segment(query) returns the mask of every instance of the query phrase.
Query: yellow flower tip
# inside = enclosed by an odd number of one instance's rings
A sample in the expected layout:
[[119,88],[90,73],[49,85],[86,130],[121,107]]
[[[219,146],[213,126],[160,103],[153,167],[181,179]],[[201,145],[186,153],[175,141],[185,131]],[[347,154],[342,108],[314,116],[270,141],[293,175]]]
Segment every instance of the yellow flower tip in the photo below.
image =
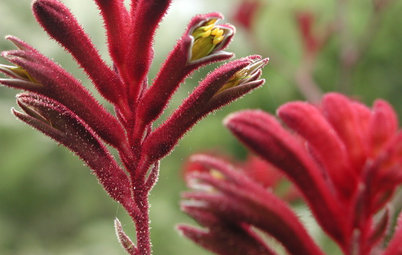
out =
[[217,94],[218,94],[230,88],[235,87],[241,84],[243,84],[250,81],[255,74],[265,65],[267,64],[267,59],[262,59],[253,62],[242,69],[236,72],[216,93]]
[[221,180],[225,179],[225,176],[220,172],[214,169],[211,169],[210,172],[211,176],[216,179]]
[[26,70],[21,67],[17,66],[13,66],[5,65],[0,64],[0,71],[1,71],[7,75],[12,77],[17,78],[39,84]]
[[227,34],[225,30],[216,26],[217,19],[211,19],[195,29],[191,34],[194,39],[193,45],[191,51],[191,61],[197,60],[206,56],[212,53],[225,38],[226,34]]

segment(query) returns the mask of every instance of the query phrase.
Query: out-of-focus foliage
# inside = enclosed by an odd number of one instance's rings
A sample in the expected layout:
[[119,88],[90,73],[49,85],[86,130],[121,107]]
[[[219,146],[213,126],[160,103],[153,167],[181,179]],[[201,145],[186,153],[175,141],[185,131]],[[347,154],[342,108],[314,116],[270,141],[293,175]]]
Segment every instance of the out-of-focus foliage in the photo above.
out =
[[[250,95],[200,122],[180,143],[176,150],[161,163],[161,177],[151,196],[152,233],[154,254],[209,254],[175,233],[174,224],[190,220],[179,210],[178,204],[180,193],[184,188],[181,173],[182,161],[192,153],[213,148],[221,149],[245,158],[245,151],[221,124],[222,118],[231,112],[246,108],[259,108],[273,112],[277,106],[289,100],[304,99],[294,78],[296,70],[304,64],[302,45],[294,13],[305,11],[314,12],[316,31],[324,31],[329,22],[337,21],[341,12],[345,28],[342,33],[334,33],[319,53],[314,68],[313,79],[322,91],[343,91],[368,103],[378,97],[387,99],[401,115],[402,109],[401,90],[402,46],[402,1],[395,1],[385,8],[375,23],[371,23],[373,8],[370,0],[317,0],[301,1],[261,0],[263,4],[256,14],[252,29],[249,33],[239,26],[235,39],[229,49],[239,57],[255,53],[271,57],[271,62],[263,72],[268,83]],[[14,99],[15,91],[0,86],[0,254],[8,255],[29,254],[124,254],[114,235],[113,222],[114,217],[119,217],[128,233],[132,234],[130,221],[121,208],[108,197],[85,166],[71,154],[42,135],[14,119],[10,113],[10,108],[15,106]],[[13,34],[28,42],[53,59],[88,85],[88,80],[69,55],[47,36],[35,21],[30,12],[30,0],[0,0],[0,37]],[[234,8],[239,1],[227,0],[176,0],[159,29],[155,45],[155,57],[152,74],[156,73],[158,68],[185,28],[191,16],[211,11],[221,11],[229,21]],[[107,50],[101,19],[93,1],[63,0],[71,9],[106,58]],[[366,49],[350,72],[347,84],[342,84],[342,71],[339,55],[347,41],[353,50],[363,44]],[[167,112],[171,112],[209,70],[205,69],[193,75],[179,90]],[[0,38],[0,50],[12,49],[12,44]],[[308,217],[303,216],[308,226],[313,226]],[[368,38],[363,37],[369,28]],[[314,227],[310,231],[319,233]],[[3,59],[0,63],[7,64]]]

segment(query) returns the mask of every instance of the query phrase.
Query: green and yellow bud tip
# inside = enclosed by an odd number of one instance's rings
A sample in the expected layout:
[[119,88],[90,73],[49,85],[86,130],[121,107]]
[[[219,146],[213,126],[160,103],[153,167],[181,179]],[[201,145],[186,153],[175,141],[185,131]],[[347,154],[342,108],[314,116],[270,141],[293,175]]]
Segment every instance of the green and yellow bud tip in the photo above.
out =
[[5,65],[0,64],[0,71],[7,75],[15,78],[19,78],[23,80],[29,81],[34,83],[38,83],[26,70],[21,67],[17,66],[13,66]]
[[192,34],[194,40],[192,48],[191,57],[191,61],[197,60],[204,57],[209,55],[224,39],[226,34],[225,30],[216,26],[217,19],[212,19],[202,24],[203,25],[195,29]]
[[245,83],[250,81],[263,66],[267,64],[268,59],[262,59],[255,61],[238,71],[215,93],[217,94],[222,92],[228,89]]

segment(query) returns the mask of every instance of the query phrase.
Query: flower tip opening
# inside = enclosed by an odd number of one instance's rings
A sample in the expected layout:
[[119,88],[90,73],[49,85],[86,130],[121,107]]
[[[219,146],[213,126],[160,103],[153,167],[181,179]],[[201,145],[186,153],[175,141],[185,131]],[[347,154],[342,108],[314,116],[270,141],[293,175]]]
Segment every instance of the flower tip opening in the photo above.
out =
[[[253,82],[257,82],[258,78],[260,77],[262,73],[261,69],[267,64],[268,64],[269,60],[268,58],[263,59],[262,60],[260,56],[254,56],[248,59],[250,59],[250,64],[236,72],[216,93],[217,94],[218,94],[228,89],[239,86],[252,83]],[[258,81],[258,82],[262,83],[266,80],[264,80],[263,79]]]
[[25,42],[18,38],[12,35],[7,35],[6,34],[5,39],[11,41],[18,49],[23,50],[27,50],[31,48],[25,43]]
[[199,22],[190,29],[190,35],[192,39],[192,43],[190,48],[189,57],[189,62],[194,62],[209,56],[222,49],[228,44],[230,40],[233,36],[235,32],[235,28],[232,26],[227,24],[221,25],[216,24],[223,16],[209,15],[203,21]]

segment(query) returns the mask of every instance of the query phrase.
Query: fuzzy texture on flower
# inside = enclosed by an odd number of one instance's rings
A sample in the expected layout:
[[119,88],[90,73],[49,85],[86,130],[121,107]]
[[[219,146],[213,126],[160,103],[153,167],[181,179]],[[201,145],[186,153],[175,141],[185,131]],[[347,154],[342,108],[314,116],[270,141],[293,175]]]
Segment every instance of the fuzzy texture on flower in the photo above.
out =
[[[179,226],[179,230],[185,235],[206,248],[219,254],[240,254],[235,250],[250,246],[250,253],[246,250],[243,254],[276,254],[264,242],[255,230],[257,229],[277,239],[292,254],[308,255],[313,254],[323,254],[311,238],[297,217],[285,203],[257,182],[246,176],[243,172],[236,169],[226,161],[206,155],[194,155],[191,160],[201,165],[210,171],[199,173],[195,172],[188,177],[188,186],[194,190],[185,194],[181,209],[197,220],[207,230],[202,230],[185,226]],[[237,234],[240,234],[239,227],[249,231],[244,238],[238,238]],[[260,253],[255,253],[256,249]],[[216,240],[220,240],[219,244]]]
[[[199,15],[193,18],[162,66],[152,84],[148,84],[148,76],[154,53],[153,44],[155,32],[172,0],[132,0],[129,11],[122,0],[94,0],[102,15],[106,31],[109,53],[113,62],[111,68],[106,64],[84,30],[68,8],[60,0],[33,0],[32,7],[35,17],[47,33],[67,50],[84,70],[100,94],[114,106],[115,116],[110,113],[83,87],[79,81],[58,65],[21,40],[11,36],[6,37],[19,49],[2,52],[2,56],[16,66],[0,65],[0,71],[9,77],[0,79],[2,85],[30,92],[18,96],[17,102],[25,113],[12,110],[17,117],[67,147],[87,163],[110,196],[123,205],[135,223],[137,236],[135,244],[124,232],[119,221],[115,220],[115,227],[118,238],[123,247],[129,254],[151,255],[148,195],[158,178],[159,160],[168,154],[187,131],[204,116],[231,102],[263,84],[264,80],[260,79],[262,67],[269,61],[258,56],[251,56],[233,61],[218,68],[204,79],[194,91],[163,124],[153,130],[153,122],[162,114],[174,93],[187,76],[202,66],[231,58],[234,54],[224,51],[234,35],[236,29],[228,24],[217,24],[224,17],[218,13]],[[112,157],[104,142],[115,147],[120,157],[121,165]],[[240,238],[247,234],[248,230],[241,228],[244,233]]]
[[[182,136],[189,129],[204,116],[222,106],[234,100],[255,88],[263,84],[264,80],[259,79],[261,72],[261,68],[268,63],[268,59],[262,59],[258,56],[252,56],[246,58],[233,61],[223,65],[208,75],[204,81],[195,89],[183,103],[181,107],[176,110],[167,121],[149,135],[149,136],[144,142],[144,150],[147,155],[153,155],[155,161],[169,153],[173,147]],[[242,70],[246,70],[244,75]],[[225,88],[227,84],[231,85]]]
[[93,131],[76,115],[64,106],[55,101],[40,95],[30,94],[19,94],[16,101],[25,113],[13,110],[14,115],[21,120],[41,131],[74,152],[93,169],[95,174],[109,195],[128,209],[135,205],[131,193],[130,182],[127,176],[100,141],[96,137]]
[[[147,125],[156,119],[163,111],[166,107],[170,99],[179,86],[184,80],[188,76],[194,71],[202,66],[213,62],[220,61],[231,58],[234,54],[222,50],[228,45],[235,32],[234,26],[226,25],[222,25],[218,26],[212,23],[212,28],[216,27],[225,31],[221,42],[214,46],[213,50],[196,60],[192,61],[193,48],[195,43],[195,39],[192,33],[201,27],[205,27],[205,24],[212,20],[218,20],[224,17],[218,13],[212,13],[205,15],[198,15],[191,20],[185,32],[165,61],[155,79],[151,87],[145,91],[143,96],[138,105],[137,116],[138,120],[135,127],[134,136],[143,132]],[[210,47],[207,41],[203,47]],[[198,51],[202,51],[202,47],[198,47]],[[158,96],[158,100],[154,99]]]
[[124,144],[126,139],[124,130],[120,123],[97,102],[97,101],[77,80],[58,65],[38,52],[29,45],[15,37],[10,36],[6,38],[9,39],[20,49],[2,52],[2,56],[9,61],[17,66],[10,66],[0,65],[0,71],[11,77],[8,79],[0,79],[0,83],[7,86],[19,89],[23,89],[50,97],[60,102],[74,112],[91,126],[96,133],[108,143],[116,147],[120,147]]
[[113,103],[117,103],[124,97],[123,90],[123,85],[117,74],[110,69],[102,59],[97,50],[74,16],[67,7],[57,0],[39,0],[33,2],[32,7],[37,20],[48,33],[52,37],[68,50],[87,73],[96,86],[101,95]]
[[[230,115],[225,121],[225,125],[232,131],[234,135],[255,153],[285,173],[300,190],[321,227],[338,243],[344,254],[369,254],[374,251],[383,250],[385,254],[397,255],[401,239],[402,228],[396,228],[394,236],[388,247],[384,249],[382,244],[390,218],[390,212],[387,208],[396,189],[401,184],[402,142],[402,134],[398,129],[397,117],[391,106],[383,100],[377,100],[372,109],[358,102],[336,93],[329,93],[323,97],[320,107],[303,102],[291,102],[280,107],[277,112],[280,118],[294,133],[286,129],[270,114],[257,110],[248,110]],[[383,213],[378,221],[375,217],[379,212]],[[250,206],[246,203],[237,207]],[[230,199],[227,195],[224,199]]]
[[[207,152],[203,154],[228,162],[238,171],[262,186],[263,187],[272,191],[272,192],[283,200],[289,202],[295,202],[299,200],[301,196],[301,194],[294,185],[290,184],[285,175],[274,166],[268,162],[252,154],[249,155],[245,161],[239,161],[218,151],[219,152]],[[202,163],[196,160],[187,160],[183,168],[184,179],[188,183],[192,182],[193,173],[209,173],[211,170]],[[218,172],[212,170],[211,175],[220,176]]]

